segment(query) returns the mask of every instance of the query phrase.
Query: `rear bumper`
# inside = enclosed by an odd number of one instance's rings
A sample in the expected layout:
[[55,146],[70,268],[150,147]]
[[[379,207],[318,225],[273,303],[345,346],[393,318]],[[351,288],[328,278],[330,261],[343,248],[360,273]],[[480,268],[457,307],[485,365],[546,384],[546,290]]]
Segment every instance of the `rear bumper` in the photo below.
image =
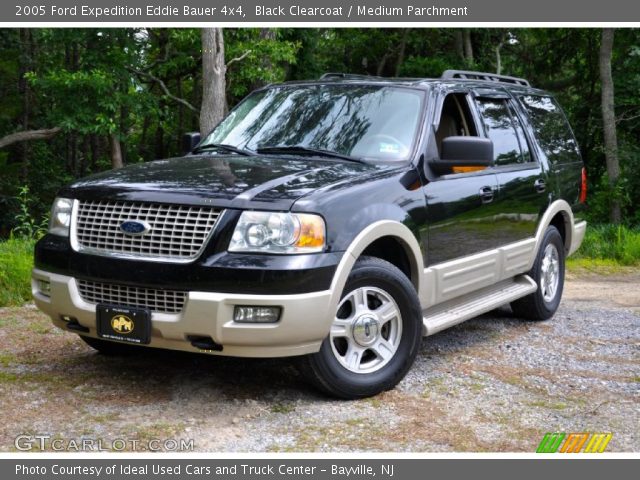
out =
[[[150,347],[243,357],[277,357],[301,355],[319,351],[321,343],[328,333],[333,316],[330,310],[332,292],[326,291],[286,295],[256,295],[189,291],[182,312],[177,314],[152,313],[152,333]],[[32,273],[32,292],[37,307],[51,317],[55,325],[66,330],[68,323],[62,317],[74,318],[79,325],[89,330],[81,335],[97,338],[96,327],[96,305],[83,300],[73,277],[49,272],[35,268]],[[233,321],[234,305],[280,306],[282,310],[280,321],[272,324],[241,324]],[[202,350],[191,345],[188,336],[209,337],[222,347],[222,351]],[[43,295],[38,288],[38,280],[48,281],[50,285],[50,296]]]
[[571,237],[571,243],[569,249],[568,255],[572,255],[576,251],[578,250],[582,243],[584,239],[586,231],[587,223],[586,221],[581,221],[573,224],[573,231]]

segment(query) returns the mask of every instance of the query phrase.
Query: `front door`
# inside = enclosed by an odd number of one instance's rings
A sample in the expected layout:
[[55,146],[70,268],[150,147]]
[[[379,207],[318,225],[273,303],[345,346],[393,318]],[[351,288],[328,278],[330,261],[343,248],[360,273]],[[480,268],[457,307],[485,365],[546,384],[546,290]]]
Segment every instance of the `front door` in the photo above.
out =
[[[490,220],[496,214],[495,203],[498,192],[498,182],[496,174],[490,169],[440,175],[425,185],[424,192],[426,196],[429,231],[426,249],[428,266],[495,248],[501,244],[501,236]],[[469,95],[465,92],[453,92],[443,96],[434,138],[438,150],[443,139],[449,136],[478,136],[478,127],[471,113]]]

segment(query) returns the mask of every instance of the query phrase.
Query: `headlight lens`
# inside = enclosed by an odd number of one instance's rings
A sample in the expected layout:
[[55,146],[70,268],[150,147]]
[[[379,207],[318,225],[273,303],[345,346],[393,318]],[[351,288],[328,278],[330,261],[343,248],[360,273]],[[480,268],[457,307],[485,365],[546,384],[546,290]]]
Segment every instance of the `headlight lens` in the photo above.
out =
[[73,200],[65,198],[56,198],[52,206],[51,215],[49,226],[49,233],[62,236],[69,236],[69,230],[72,212]]
[[232,237],[228,251],[237,252],[295,253],[310,253],[322,251],[325,245],[325,222],[320,216],[312,214],[248,211],[244,211],[241,215]]

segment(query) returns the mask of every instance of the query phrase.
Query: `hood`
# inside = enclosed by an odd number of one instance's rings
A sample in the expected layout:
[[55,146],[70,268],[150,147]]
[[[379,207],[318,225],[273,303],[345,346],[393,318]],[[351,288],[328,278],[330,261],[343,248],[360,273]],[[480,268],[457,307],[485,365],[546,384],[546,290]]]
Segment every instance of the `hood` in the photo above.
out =
[[100,173],[78,181],[60,192],[60,196],[66,196],[82,199],[108,198],[112,200],[153,201],[172,203],[205,204],[224,207],[288,209],[298,199],[318,189],[374,173],[387,167],[377,166],[339,160],[328,160],[313,158],[261,156],[246,157],[234,155],[211,155],[189,156],[132,165],[121,169]]

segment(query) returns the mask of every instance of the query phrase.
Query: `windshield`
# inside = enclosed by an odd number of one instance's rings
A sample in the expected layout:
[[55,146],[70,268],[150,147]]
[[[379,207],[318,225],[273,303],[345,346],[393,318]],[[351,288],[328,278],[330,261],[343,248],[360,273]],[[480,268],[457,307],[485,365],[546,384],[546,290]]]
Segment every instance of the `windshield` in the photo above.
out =
[[231,112],[201,144],[225,144],[252,151],[277,147],[304,147],[320,151],[334,152],[346,156],[362,159],[402,161],[408,159],[416,139],[424,98],[423,91],[397,87],[362,85],[320,85],[300,86],[276,87],[254,93],[248,97]]

